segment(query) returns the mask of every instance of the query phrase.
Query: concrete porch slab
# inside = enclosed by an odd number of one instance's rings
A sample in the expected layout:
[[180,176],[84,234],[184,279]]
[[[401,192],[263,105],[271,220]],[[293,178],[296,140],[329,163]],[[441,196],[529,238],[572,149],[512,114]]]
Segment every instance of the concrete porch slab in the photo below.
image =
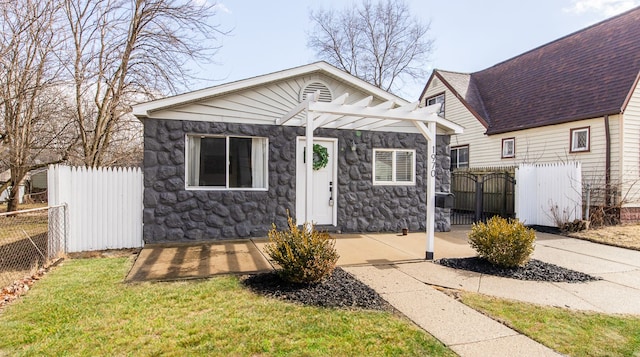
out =
[[[268,259],[264,249],[269,240],[263,237],[251,239],[226,241],[162,244],[148,244],[143,248],[125,281],[155,281],[202,278],[220,274],[245,274],[271,270],[275,266]],[[426,233],[416,232],[404,236],[400,234],[332,234],[336,239],[336,248],[340,256],[337,266],[384,265],[424,261],[426,249]],[[472,256],[475,252],[467,245],[466,236],[456,231],[447,233],[436,233],[434,244],[437,258],[446,257]]]
[[274,268],[251,240],[244,240],[240,241],[228,241],[212,243],[186,244],[148,244],[143,248],[126,279],[127,282],[140,281],[160,281],[199,278],[220,274],[251,273],[270,270]]

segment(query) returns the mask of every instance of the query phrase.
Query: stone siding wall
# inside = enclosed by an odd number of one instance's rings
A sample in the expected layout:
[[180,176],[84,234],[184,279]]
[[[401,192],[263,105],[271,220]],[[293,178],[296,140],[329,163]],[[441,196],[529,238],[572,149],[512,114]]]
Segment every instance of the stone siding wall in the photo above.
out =
[[[144,165],[144,239],[146,243],[177,241],[226,239],[265,236],[273,222],[279,228],[286,228],[287,210],[295,217],[296,136],[304,136],[304,128],[281,126],[145,119],[144,124],[145,142]],[[344,232],[395,232],[405,227],[412,231],[424,231],[426,218],[426,140],[419,134],[318,129],[315,136],[338,138],[338,215],[337,230]],[[267,191],[185,190],[185,134],[215,134],[268,137],[269,143],[269,186]],[[416,186],[372,186],[372,160],[373,148],[399,148],[416,149]],[[436,165],[436,191],[447,190],[450,184],[449,174],[448,137],[439,137]],[[436,209],[436,230],[449,230],[448,212]],[[355,151],[350,150],[352,141],[356,147]]]

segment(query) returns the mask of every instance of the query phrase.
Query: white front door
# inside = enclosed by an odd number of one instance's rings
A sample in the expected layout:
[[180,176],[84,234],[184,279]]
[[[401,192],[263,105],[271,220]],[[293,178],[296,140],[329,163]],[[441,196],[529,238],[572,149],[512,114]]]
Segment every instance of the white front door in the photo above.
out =
[[[325,138],[314,138],[313,142],[327,149],[328,157],[328,162],[326,166],[313,171],[312,186],[313,184],[313,198],[312,221],[317,224],[322,225],[336,225],[337,213],[337,206],[336,202],[337,194],[337,178],[336,173],[337,167],[337,163],[335,155],[337,151],[337,139]],[[306,146],[306,139],[300,136],[297,141],[296,150],[296,219],[299,225],[304,223],[306,194],[305,188],[306,184],[305,154]]]

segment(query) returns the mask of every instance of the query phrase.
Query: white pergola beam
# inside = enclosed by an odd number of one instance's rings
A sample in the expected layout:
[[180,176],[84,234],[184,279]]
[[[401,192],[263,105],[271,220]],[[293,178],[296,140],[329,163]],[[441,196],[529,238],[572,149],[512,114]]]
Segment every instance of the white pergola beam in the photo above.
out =
[[320,94],[320,91],[316,91],[316,92],[309,95],[301,102],[283,116],[282,118],[276,119],[275,124],[278,125],[282,125],[286,123],[291,119],[304,110],[309,108],[309,104],[316,101]]
[[437,124],[448,128],[455,134],[462,134],[464,129],[463,127],[436,115],[435,122]]
[[414,121],[414,124],[416,127],[423,135],[427,140],[431,142],[431,141],[435,140],[435,133],[431,131],[431,129],[425,125],[425,123],[418,121]]
[[[435,181],[435,167],[436,133],[437,125],[441,125],[456,134],[461,133],[464,128],[438,116],[439,106],[433,105],[418,109],[419,102],[409,103],[393,109],[396,103],[392,101],[387,101],[374,106],[369,106],[373,98],[368,97],[351,104],[344,104],[348,97],[347,92],[330,103],[318,102],[319,92],[315,92],[281,118],[276,120],[276,125],[290,125],[305,126],[306,149],[304,154],[306,164],[305,197],[304,216],[305,222],[313,222],[313,149],[314,129],[319,128],[331,128],[357,130],[370,130],[382,128],[405,121],[410,121],[427,140],[427,186],[426,259],[430,260],[434,259]],[[306,110],[305,119],[291,119]]]
[[[330,103],[313,102],[309,104],[309,111],[311,112],[326,113],[338,115],[344,115],[349,117],[362,118],[394,119],[403,120],[414,120],[428,122],[434,121],[437,116],[434,114],[424,113],[419,110],[409,111],[402,108],[388,109],[379,109],[375,107],[362,107],[351,105],[334,105]],[[337,126],[338,128],[346,123],[338,123]]]
[[306,129],[305,156],[305,216],[305,223],[312,223],[313,219],[312,215],[313,209],[313,136],[314,138],[313,118],[307,113]]
[[[327,123],[330,122],[334,121],[344,116],[340,115],[323,114],[314,120],[314,129],[321,127]],[[344,93],[344,94],[335,99],[330,103],[338,105],[343,105],[346,101],[349,95],[348,93]]]
[[[427,208],[426,231],[427,239],[425,260],[433,260],[434,256],[435,206],[435,174],[436,164],[434,160],[436,156],[436,145],[435,140],[436,126],[436,122],[428,122],[428,130],[432,135],[432,140],[429,140],[427,144]],[[419,124],[423,125],[425,124],[421,123]]]

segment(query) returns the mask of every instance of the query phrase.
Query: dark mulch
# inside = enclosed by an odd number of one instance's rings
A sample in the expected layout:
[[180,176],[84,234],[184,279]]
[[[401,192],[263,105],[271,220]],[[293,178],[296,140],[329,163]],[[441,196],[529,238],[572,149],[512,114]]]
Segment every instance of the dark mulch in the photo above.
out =
[[448,258],[437,260],[436,263],[449,267],[457,269],[461,269],[486,274],[522,280],[552,282],[559,282],[578,283],[592,281],[602,279],[584,273],[571,270],[552,264],[533,259],[528,262],[525,266],[514,268],[501,268],[490,263],[485,259],[477,257],[469,258]]
[[[282,280],[276,272],[262,273],[248,276],[242,279],[242,283],[254,292],[264,296],[301,303],[306,305],[352,309],[360,309],[394,311],[392,306],[379,296],[375,291],[346,272],[339,267],[334,270],[331,276],[317,284],[294,284]],[[501,268],[493,265],[483,258],[473,257],[471,258],[450,258],[437,260],[436,263],[453,268],[467,270],[485,274],[524,280],[555,282],[567,282],[572,283],[585,282],[602,279],[593,276],[536,260],[529,261],[524,267],[512,268]]]
[[293,284],[282,280],[276,272],[261,273],[249,276],[242,280],[243,284],[253,291],[264,296],[297,302],[307,305],[353,309],[360,309],[393,311],[393,308],[372,289],[339,267],[334,270],[331,276],[316,284]]

